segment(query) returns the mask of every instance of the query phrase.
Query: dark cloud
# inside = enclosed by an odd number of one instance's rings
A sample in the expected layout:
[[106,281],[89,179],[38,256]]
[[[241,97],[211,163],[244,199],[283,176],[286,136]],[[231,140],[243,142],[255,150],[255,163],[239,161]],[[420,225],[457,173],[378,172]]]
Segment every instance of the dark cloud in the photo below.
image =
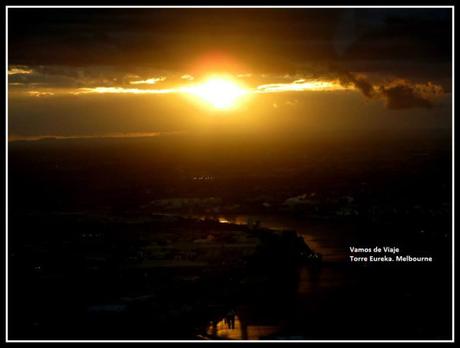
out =
[[362,92],[365,97],[372,98],[374,95],[374,87],[370,81],[366,78],[362,76],[357,76],[349,72],[341,70],[337,71],[339,81],[345,85],[351,84],[357,88],[358,90]]
[[390,109],[401,109],[415,107],[428,108],[432,108],[432,103],[427,99],[426,99],[414,92],[414,89],[408,86],[401,85],[397,86],[388,88],[382,88],[381,91],[382,94],[385,98],[386,102],[386,106]]
[[380,60],[385,59],[411,61],[428,61],[432,62],[447,61],[451,60],[451,44],[452,36],[451,15],[449,9],[408,9],[388,10],[364,9],[360,12],[355,9],[349,11],[355,14],[347,20],[347,25],[353,29],[350,36],[355,37],[349,44],[343,58],[349,60],[359,59],[364,60]]
[[353,86],[367,98],[372,99],[380,99],[384,101],[385,105],[388,109],[431,108],[435,106],[434,101],[437,97],[444,95],[446,92],[441,83],[436,83],[432,81],[417,81],[390,76],[384,72],[379,74],[372,74],[354,73],[344,70],[343,67],[336,65],[330,65],[328,73],[324,74],[322,78],[333,80],[337,80],[344,86]]
[[365,77],[353,77],[350,81],[357,89],[361,91],[364,96],[371,99],[383,99],[386,107],[393,110],[415,108],[425,108],[429,109],[433,107],[435,98],[444,95],[444,90],[440,85],[429,82],[423,84],[419,84],[404,80],[395,80],[383,85],[373,84]]
[[442,89],[438,86],[429,83],[425,85],[412,85],[405,82],[399,82],[389,86],[383,86],[379,88],[380,95],[384,98],[386,106],[389,109],[425,108],[429,109],[433,107],[433,98],[442,94]]
[[246,63],[251,69],[270,70],[294,70],[306,62],[335,62],[346,66],[356,61],[408,61],[434,64],[451,61],[451,9],[236,9],[15,9],[9,9],[9,61],[13,64],[36,65],[132,65],[153,66],[160,69],[186,69],[211,51],[230,55]]

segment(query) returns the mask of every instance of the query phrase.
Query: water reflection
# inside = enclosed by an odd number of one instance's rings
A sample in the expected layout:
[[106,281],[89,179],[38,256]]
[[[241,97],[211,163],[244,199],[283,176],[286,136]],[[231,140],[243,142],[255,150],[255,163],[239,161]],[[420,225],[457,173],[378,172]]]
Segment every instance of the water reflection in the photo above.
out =
[[218,218],[219,223],[235,223],[230,220],[224,217],[220,216]]
[[[192,216],[205,220],[215,220],[221,223],[230,224],[238,224],[250,226],[260,226],[274,230],[295,230],[315,252],[319,252],[322,256],[323,264],[312,264],[300,266],[298,270],[298,282],[296,287],[295,294],[292,298],[277,299],[276,302],[282,301],[285,311],[273,313],[260,313],[261,308],[253,306],[248,310],[241,312],[240,308],[234,320],[234,326],[225,316],[209,324],[206,334],[212,339],[245,340],[258,340],[278,334],[282,331],[285,323],[296,325],[298,320],[304,322],[310,318],[320,314],[323,299],[327,298],[327,294],[336,290],[346,282],[346,275],[342,268],[337,266],[345,259],[346,240],[350,235],[350,231],[343,225],[338,226],[324,223],[313,224],[305,221],[299,221],[288,217],[276,216],[227,215],[201,216]],[[259,318],[264,318],[263,323]]]
[[277,326],[250,324],[241,320],[239,316],[235,314],[233,317],[233,323],[227,315],[219,321],[211,321],[207,329],[207,335],[212,338],[216,338],[228,340],[258,340],[274,333],[279,329]]
[[203,220],[214,220],[226,224],[233,224],[246,225],[254,227],[255,225],[275,230],[286,230],[284,229],[294,230],[303,237],[308,246],[322,255],[323,260],[329,262],[343,262],[346,258],[346,252],[350,237],[349,232],[346,227],[342,224],[338,227],[331,224],[324,223],[314,224],[285,216],[271,215],[235,215],[227,214],[223,215],[217,214],[202,215],[192,214],[183,216]]

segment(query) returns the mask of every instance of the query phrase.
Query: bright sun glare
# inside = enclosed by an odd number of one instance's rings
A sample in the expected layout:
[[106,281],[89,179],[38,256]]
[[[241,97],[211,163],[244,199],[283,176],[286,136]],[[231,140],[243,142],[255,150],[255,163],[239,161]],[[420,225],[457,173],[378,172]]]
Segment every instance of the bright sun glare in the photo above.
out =
[[211,77],[202,83],[191,87],[187,88],[187,92],[199,98],[203,101],[215,108],[223,110],[231,108],[235,106],[240,98],[248,93],[248,91],[230,78],[215,76],[217,77]]

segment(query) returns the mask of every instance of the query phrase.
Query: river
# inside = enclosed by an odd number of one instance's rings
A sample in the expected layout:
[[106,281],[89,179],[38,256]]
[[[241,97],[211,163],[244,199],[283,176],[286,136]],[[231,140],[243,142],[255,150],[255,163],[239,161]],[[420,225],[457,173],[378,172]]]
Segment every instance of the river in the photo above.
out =
[[[218,220],[220,223],[243,224],[258,222],[261,227],[277,230],[294,230],[303,237],[308,246],[314,251],[321,254],[323,262],[321,268],[311,267],[306,265],[299,268],[299,280],[295,298],[282,303],[283,299],[277,299],[278,305],[292,307],[285,312],[295,313],[286,318],[271,318],[272,322],[262,324],[245,322],[237,316],[235,328],[230,330],[223,319],[214,326],[210,325],[207,334],[211,336],[229,340],[242,339],[256,340],[276,335],[286,321],[292,321],[302,320],[305,316],[314,317],[322,310],[322,303],[328,300],[328,294],[337,291],[347,285],[347,273],[342,266],[346,263],[346,257],[351,237],[354,233],[353,226],[341,223],[339,224],[326,221],[314,221],[302,220],[287,216],[267,215],[187,215],[183,217]],[[254,313],[254,308],[245,307],[243,310],[257,317]],[[291,323],[288,325],[297,325],[300,323]],[[304,337],[296,337],[301,340]]]

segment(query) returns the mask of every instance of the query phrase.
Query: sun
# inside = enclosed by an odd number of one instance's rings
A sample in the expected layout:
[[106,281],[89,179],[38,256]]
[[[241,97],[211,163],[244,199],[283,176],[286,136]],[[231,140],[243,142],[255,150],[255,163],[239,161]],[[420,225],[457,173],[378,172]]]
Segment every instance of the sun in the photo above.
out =
[[220,110],[224,110],[233,108],[237,105],[239,100],[245,95],[248,94],[248,90],[231,78],[223,76],[211,76],[202,83],[187,88],[186,92],[200,99],[200,100],[213,107]]

